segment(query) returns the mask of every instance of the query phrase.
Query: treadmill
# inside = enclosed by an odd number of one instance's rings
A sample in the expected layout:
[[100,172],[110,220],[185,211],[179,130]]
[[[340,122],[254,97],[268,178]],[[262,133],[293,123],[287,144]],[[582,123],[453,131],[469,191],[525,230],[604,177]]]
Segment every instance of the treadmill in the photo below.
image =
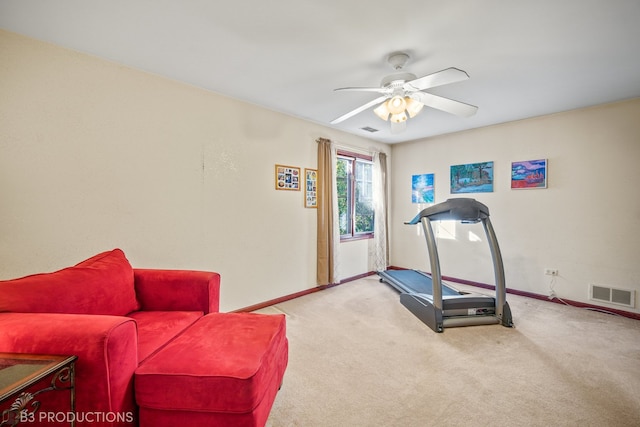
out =
[[[434,205],[423,210],[414,218],[405,224],[413,225],[421,223],[424,231],[430,260],[431,274],[415,270],[387,270],[378,272],[381,281],[390,285],[400,292],[400,302],[417,317],[435,332],[443,332],[445,327],[498,324],[508,327],[513,327],[511,311],[506,300],[506,289],[503,263],[497,240],[489,218],[489,210],[487,206],[471,198],[456,198]],[[437,220],[452,220],[470,223],[482,222],[489,244],[493,262],[495,277],[495,297],[480,294],[460,292],[446,285],[442,281],[436,241],[431,222]]]

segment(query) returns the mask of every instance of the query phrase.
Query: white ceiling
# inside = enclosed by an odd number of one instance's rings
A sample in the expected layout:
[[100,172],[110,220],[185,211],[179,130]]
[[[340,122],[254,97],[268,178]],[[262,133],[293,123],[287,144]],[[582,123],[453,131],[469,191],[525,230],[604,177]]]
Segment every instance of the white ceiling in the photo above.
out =
[[[201,0],[0,0],[0,28],[114,61],[327,126],[334,119],[379,95],[365,92],[333,92],[335,88],[347,86],[378,86],[383,77],[394,72],[385,59],[393,51],[405,51],[412,56],[405,70],[420,77],[453,66],[468,72],[471,79],[427,91],[478,106],[478,114],[465,119],[426,107],[417,118],[409,119],[405,133],[391,135],[388,122],[378,119],[370,109],[333,127],[385,143],[395,143],[626,99],[640,96],[640,0],[453,0],[447,1],[425,0],[247,0],[229,1]],[[360,129],[367,125],[380,131],[371,134]]]

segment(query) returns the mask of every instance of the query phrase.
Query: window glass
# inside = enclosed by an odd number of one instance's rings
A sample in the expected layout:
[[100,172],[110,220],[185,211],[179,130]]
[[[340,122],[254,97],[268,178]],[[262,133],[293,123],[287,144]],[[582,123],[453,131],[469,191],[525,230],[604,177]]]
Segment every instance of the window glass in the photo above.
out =
[[350,198],[350,175],[351,163],[348,159],[338,158],[336,175],[338,204],[340,236],[349,234],[351,227],[351,219],[349,206],[351,205]]
[[360,233],[373,232],[373,218],[372,164],[360,161],[356,161],[356,178],[355,201],[355,233]]
[[371,160],[350,155],[339,154],[338,159],[336,176],[338,199],[339,223],[341,238],[363,237],[372,235],[374,227],[373,200],[373,166]]

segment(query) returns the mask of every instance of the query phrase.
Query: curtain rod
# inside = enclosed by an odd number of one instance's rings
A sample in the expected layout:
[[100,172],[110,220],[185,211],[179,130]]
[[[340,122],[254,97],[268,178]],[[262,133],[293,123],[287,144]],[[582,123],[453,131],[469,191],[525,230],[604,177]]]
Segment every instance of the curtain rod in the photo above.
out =
[[[333,145],[337,148],[354,152],[362,154],[371,155],[371,156],[375,153],[380,151],[377,150],[368,149],[357,147],[341,144],[336,143],[332,141]],[[331,140],[324,138],[318,138],[315,142],[319,142],[323,140],[327,141],[331,141]]]

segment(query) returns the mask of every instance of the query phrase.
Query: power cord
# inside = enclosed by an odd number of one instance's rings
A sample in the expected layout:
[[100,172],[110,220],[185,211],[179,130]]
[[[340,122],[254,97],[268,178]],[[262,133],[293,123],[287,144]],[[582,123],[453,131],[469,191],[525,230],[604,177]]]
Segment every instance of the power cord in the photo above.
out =
[[549,286],[549,292],[548,299],[550,300],[559,299],[556,295],[555,288],[556,280],[556,276],[554,275],[552,275],[550,279]]
[[556,280],[556,275],[552,275],[550,279],[549,286],[549,294],[548,299],[551,301],[557,300],[559,302],[563,304],[571,307],[580,308],[587,310],[622,317],[625,317],[617,313],[606,310],[593,307],[578,307],[574,305],[567,302],[561,298],[557,297],[555,290]]

